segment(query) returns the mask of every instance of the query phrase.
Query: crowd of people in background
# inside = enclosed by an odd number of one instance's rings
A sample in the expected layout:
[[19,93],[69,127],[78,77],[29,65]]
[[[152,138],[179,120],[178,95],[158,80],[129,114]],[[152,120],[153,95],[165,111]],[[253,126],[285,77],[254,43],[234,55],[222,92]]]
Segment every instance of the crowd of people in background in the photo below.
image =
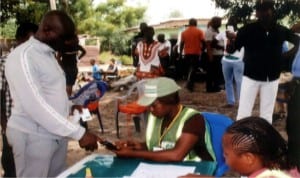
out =
[[[180,103],[179,92],[181,88],[175,81],[185,81],[184,87],[190,92],[198,92],[195,88],[195,84],[199,77],[198,72],[204,70],[205,75],[206,93],[213,93],[225,90],[226,98],[224,108],[238,108],[234,124],[228,127],[223,137],[224,156],[228,165],[242,175],[253,177],[258,176],[300,176],[300,137],[298,131],[300,127],[299,109],[300,93],[300,54],[299,39],[300,27],[299,22],[290,29],[277,23],[275,15],[274,1],[257,1],[255,8],[257,20],[239,28],[237,17],[229,17],[224,30],[220,30],[223,19],[219,17],[212,17],[208,23],[206,30],[198,28],[197,19],[191,18],[183,30],[179,33],[177,41],[169,41],[163,33],[155,34],[155,29],[144,22],[139,25],[139,33],[132,38],[131,52],[137,80],[146,80],[144,95],[136,102],[149,110],[145,142],[127,141],[115,142],[118,149],[113,151],[120,157],[141,158],[160,162],[189,160],[194,161],[215,161],[211,143],[207,141],[208,127],[201,112]],[[29,23],[20,25],[16,33],[17,47],[6,57],[1,57],[0,69],[1,109],[1,123],[3,147],[2,162],[5,177],[55,177],[66,168],[67,139],[78,140],[80,147],[92,151],[98,148],[97,143],[103,140],[80,125],[68,119],[75,108],[81,110],[81,106],[72,106],[69,101],[78,73],[77,61],[86,54],[84,47],[80,46],[74,22],[65,12],[55,10],[45,14],[39,26]],[[279,77],[282,70],[282,60],[294,59],[291,68],[293,76],[288,104],[287,127],[288,141],[284,140],[272,125],[274,109],[279,82]],[[116,60],[111,58],[107,70],[100,69],[95,59],[90,59],[92,78],[97,81],[108,81],[119,74]],[[252,117],[252,111],[259,93],[259,117]],[[282,49],[288,43],[288,49]],[[198,175],[186,175],[192,177]]]

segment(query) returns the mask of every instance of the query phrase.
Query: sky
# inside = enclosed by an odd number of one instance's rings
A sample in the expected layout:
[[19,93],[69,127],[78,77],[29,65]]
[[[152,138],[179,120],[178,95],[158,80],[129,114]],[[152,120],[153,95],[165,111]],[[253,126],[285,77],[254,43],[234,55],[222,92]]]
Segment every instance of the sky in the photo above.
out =
[[[221,16],[225,13],[221,10],[216,9],[212,0],[127,0],[127,5],[132,6],[137,6],[141,5],[147,7],[146,15],[146,19],[149,24],[156,24],[160,22],[168,20],[170,18],[168,18],[171,12],[176,11],[178,10],[183,16],[183,18],[210,18],[213,16]],[[106,1],[104,0],[94,0],[95,4]]]

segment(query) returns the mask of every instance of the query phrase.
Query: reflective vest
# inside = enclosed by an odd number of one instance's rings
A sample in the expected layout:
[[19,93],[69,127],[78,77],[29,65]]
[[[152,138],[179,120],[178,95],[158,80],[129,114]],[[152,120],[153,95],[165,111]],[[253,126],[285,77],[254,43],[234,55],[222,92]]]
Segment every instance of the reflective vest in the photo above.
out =
[[[150,113],[148,119],[148,121],[146,133],[146,142],[148,150],[155,151],[156,148],[160,148],[164,150],[171,149],[175,147],[176,142],[182,134],[182,130],[186,121],[196,114],[199,114],[199,111],[197,111],[191,108],[184,107],[179,114],[175,121],[169,125],[171,126],[165,135],[161,138],[161,130],[163,119],[155,117],[155,116]],[[205,141],[206,147],[209,153],[215,161],[215,155],[212,147],[209,124],[205,121]],[[196,153],[193,149],[188,154],[184,159],[184,161],[201,161],[201,159]]]

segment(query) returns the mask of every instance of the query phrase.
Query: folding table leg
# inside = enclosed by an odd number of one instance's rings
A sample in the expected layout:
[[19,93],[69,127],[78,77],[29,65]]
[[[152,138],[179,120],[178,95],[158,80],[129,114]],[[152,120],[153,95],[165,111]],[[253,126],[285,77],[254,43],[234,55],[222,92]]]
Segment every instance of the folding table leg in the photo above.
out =
[[126,122],[127,134],[128,138],[131,138],[132,136],[132,134],[129,127],[129,123],[131,120],[131,114],[126,114]]
[[96,114],[97,114],[98,119],[101,130],[102,135],[104,132],[102,120],[99,109],[97,108]]
[[133,119],[136,131],[136,132],[140,132],[141,130],[140,121],[140,117],[138,116],[134,116]]
[[116,126],[116,130],[117,138],[120,138],[119,131],[119,117],[118,119],[119,112],[116,112],[115,121]]

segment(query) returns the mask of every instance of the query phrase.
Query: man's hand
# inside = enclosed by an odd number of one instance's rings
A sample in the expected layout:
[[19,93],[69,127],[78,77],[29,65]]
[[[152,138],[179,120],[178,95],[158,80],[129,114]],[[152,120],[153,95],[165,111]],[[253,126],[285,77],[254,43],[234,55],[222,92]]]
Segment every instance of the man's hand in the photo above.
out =
[[133,156],[135,153],[137,151],[129,148],[122,148],[124,149],[111,150],[119,157],[125,157],[123,158],[135,157]]
[[89,132],[86,132],[83,136],[79,141],[79,144],[81,148],[85,148],[88,151],[93,151],[98,148],[98,147],[97,141],[102,140],[95,135]]
[[81,105],[72,105],[71,110],[71,115],[73,115],[74,110],[78,110],[80,114],[81,113],[82,113],[83,106]]
[[137,142],[139,141],[128,140],[126,141],[123,140],[115,142],[116,146],[120,149],[124,149],[124,148],[136,150],[144,150],[145,148],[145,144],[143,143]]

